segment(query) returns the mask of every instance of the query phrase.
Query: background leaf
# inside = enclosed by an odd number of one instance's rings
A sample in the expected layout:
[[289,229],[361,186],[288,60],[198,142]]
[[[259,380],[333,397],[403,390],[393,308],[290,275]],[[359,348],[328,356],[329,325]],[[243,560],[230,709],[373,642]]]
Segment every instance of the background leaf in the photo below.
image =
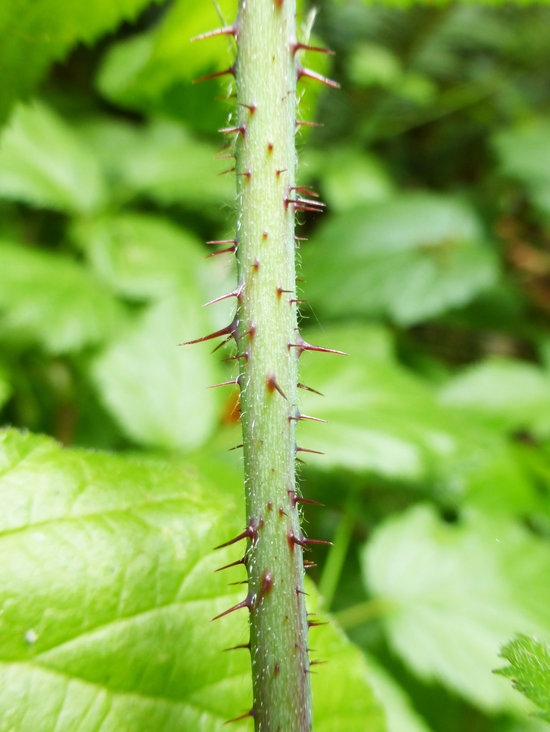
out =
[[550,558],[547,544],[510,522],[497,522],[474,514],[453,525],[443,523],[430,506],[418,506],[380,527],[362,555],[365,580],[373,592],[390,603],[391,608],[383,619],[391,646],[412,669],[423,678],[442,682],[470,699],[484,709],[515,709],[520,701],[492,672],[497,663],[498,648],[519,627],[531,632],[547,634],[550,630],[550,591],[544,579],[549,569]]
[[0,196],[25,202],[36,207],[52,208],[67,212],[89,213],[100,206],[105,196],[101,172],[92,153],[79,138],[76,132],[45,106],[35,101],[30,105],[18,105],[0,140]]
[[329,315],[388,315],[399,324],[410,325],[464,304],[494,283],[497,275],[496,262],[473,211],[454,200],[425,194],[405,196],[336,216],[321,227],[314,243],[304,250],[304,269],[312,280],[308,293],[315,307]]

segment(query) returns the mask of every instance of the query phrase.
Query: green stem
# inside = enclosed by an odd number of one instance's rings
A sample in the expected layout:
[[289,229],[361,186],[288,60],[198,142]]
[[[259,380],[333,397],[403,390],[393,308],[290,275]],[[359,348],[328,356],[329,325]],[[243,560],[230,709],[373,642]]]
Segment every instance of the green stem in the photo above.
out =
[[238,48],[236,67],[238,121],[236,153],[239,212],[237,229],[238,285],[238,338],[246,500],[249,543],[246,559],[249,580],[250,640],[253,681],[253,714],[257,731],[303,732],[313,729],[307,640],[308,626],[304,597],[303,540],[296,503],[295,482],[295,428],[297,417],[297,358],[296,337],[294,206],[288,202],[295,184],[295,104],[296,70],[293,43],[295,36],[295,0],[240,0],[237,24]]

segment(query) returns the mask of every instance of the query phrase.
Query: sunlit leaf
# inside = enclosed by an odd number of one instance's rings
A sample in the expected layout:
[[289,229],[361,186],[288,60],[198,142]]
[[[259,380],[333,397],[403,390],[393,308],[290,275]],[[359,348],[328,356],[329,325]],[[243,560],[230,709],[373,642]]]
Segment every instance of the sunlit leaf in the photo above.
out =
[[[241,479],[227,461],[204,459],[195,463],[173,463],[79,451],[64,451],[49,439],[7,431],[0,442],[0,492],[3,508],[0,525],[2,606],[0,621],[0,717],[5,727],[23,732],[56,729],[60,732],[95,732],[99,726],[115,731],[183,730],[222,732],[225,721],[251,707],[250,658],[245,651],[222,653],[223,649],[246,641],[248,632],[246,615],[236,613],[212,624],[210,619],[241,599],[243,587],[228,587],[228,580],[241,578],[242,568],[219,574],[212,570],[234,558],[235,546],[216,553],[211,548],[238,531],[244,520],[236,506],[242,491]],[[361,654],[334,627],[316,628],[315,645],[319,656],[332,660],[313,679],[318,730],[343,732],[365,723],[372,732],[384,732],[380,712],[370,691]],[[249,730],[247,720],[233,725],[236,730]]]

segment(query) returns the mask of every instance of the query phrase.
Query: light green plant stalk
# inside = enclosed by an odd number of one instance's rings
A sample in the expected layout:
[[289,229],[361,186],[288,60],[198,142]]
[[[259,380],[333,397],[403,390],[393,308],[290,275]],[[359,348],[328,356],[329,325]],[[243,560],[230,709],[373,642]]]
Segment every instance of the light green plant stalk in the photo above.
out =
[[237,252],[238,282],[236,289],[225,297],[234,296],[238,303],[237,314],[230,326],[206,338],[227,334],[235,338],[240,371],[236,382],[240,385],[245,473],[247,529],[228,544],[247,538],[247,553],[235,564],[244,563],[248,573],[248,593],[244,601],[222,614],[246,607],[250,614],[250,650],[252,663],[253,701],[252,715],[257,731],[305,732],[312,729],[308,621],[305,603],[303,549],[307,543],[325,543],[306,539],[301,531],[298,504],[304,500],[297,495],[295,480],[296,444],[296,422],[306,417],[298,411],[298,358],[304,350],[321,350],[306,343],[299,334],[297,324],[294,221],[296,208],[319,210],[322,204],[305,197],[295,183],[296,81],[302,74],[333,84],[297,64],[296,52],[307,47],[296,42],[296,0],[240,0],[238,18],[234,25],[201,36],[233,34],[237,41],[237,63],[225,72],[235,74],[237,91],[237,124],[222,131],[236,137],[235,150],[238,198],[237,234],[229,250]]

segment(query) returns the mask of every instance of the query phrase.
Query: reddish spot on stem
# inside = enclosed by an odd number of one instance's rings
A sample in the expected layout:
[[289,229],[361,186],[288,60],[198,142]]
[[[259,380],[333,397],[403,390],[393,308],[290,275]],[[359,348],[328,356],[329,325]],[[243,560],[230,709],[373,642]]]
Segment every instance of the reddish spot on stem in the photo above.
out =
[[277,661],[274,666],[274,668],[273,675],[275,679],[278,675],[280,670],[280,665]]
[[267,231],[264,231],[262,235],[262,238],[265,242],[268,238],[268,236],[269,236]]
[[257,597],[256,606],[258,606],[262,600],[271,590],[273,586],[274,582],[273,575],[271,571],[266,569],[263,573],[261,579],[260,590]]
[[239,103],[239,106],[248,109],[251,115],[255,112],[257,108],[255,104],[251,104]]
[[267,150],[270,155],[273,152],[274,148],[274,144],[271,142],[270,141],[267,145]]

